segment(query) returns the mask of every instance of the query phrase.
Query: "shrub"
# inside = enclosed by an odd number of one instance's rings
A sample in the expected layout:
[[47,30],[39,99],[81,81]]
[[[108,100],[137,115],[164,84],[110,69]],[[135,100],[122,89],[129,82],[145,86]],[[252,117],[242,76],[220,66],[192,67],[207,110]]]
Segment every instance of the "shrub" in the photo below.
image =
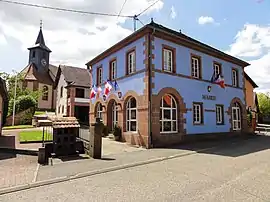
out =
[[103,137],[107,137],[109,134],[109,130],[108,126],[105,126],[104,124],[103,133]]
[[120,140],[122,131],[120,126],[119,126],[116,124],[113,131],[113,134],[116,140]]
[[[18,112],[24,111],[30,108],[34,109],[34,113],[37,106],[37,101],[30,95],[23,95],[17,98],[19,99],[16,100],[15,107],[15,113],[20,113]],[[10,99],[9,106],[9,114],[11,115],[13,111],[13,105],[14,99],[12,99],[11,101]]]

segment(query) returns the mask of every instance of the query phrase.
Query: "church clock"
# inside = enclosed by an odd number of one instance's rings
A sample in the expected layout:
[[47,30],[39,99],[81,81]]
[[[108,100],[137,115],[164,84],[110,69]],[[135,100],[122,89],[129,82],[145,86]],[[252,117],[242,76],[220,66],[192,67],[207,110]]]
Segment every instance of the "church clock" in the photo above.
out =
[[42,59],[41,62],[42,66],[44,66],[45,67],[47,63],[45,59]]

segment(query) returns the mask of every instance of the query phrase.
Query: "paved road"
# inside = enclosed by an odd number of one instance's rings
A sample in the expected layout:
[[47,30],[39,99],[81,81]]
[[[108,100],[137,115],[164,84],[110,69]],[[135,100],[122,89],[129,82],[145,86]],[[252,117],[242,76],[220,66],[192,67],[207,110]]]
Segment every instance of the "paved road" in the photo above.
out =
[[0,196],[0,201],[8,202],[11,201],[36,201],[40,202],[44,201],[57,202],[68,201],[93,202],[98,201],[102,202],[111,201],[122,202],[137,201],[178,201],[227,201],[231,202],[236,201],[270,201],[270,137],[261,137],[232,145],[217,149],[213,149],[206,152],[146,165],[123,170],[116,171],[75,180],[32,189]]

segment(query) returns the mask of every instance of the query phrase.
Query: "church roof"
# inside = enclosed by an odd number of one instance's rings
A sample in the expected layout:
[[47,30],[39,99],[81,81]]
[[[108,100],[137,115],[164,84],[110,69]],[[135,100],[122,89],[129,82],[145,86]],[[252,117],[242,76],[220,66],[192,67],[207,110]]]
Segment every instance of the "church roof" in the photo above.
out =
[[35,48],[40,48],[45,50],[49,52],[51,52],[51,50],[46,46],[42,30],[42,28],[40,28],[40,30],[34,46],[33,46],[27,49],[29,50]]
[[40,83],[49,84],[47,85],[52,85],[53,83],[53,79],[52,79],[47,71],[39,71],[34,63],[30,63],[23,71],[25,74],[24,80],[25,79],[27,81],[38,81]]
[[58,67],[53,65],[49,64],[49,74],[52,80],[55,81],[56,79],[56,78]]

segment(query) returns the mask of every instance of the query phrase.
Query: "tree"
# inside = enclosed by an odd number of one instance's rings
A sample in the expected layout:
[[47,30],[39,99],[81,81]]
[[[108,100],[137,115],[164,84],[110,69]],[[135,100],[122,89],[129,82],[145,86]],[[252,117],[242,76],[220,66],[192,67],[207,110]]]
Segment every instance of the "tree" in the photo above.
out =
[[270,94],[268,93],[259,93],[257,94],[258,100],[260,111],[263,116],[267,116],[270,115]]
[[[38,91],[32,91],[26,88],[22,85],[24,81],[24,75],[23,73],[13,74],[9,74],[5,72],[1,72],[0,75],[6,82],[7,89],[8,93],[9,103],[8,105],[9,107],[8,111],[10,116],[13,110],[13,106],[15,89],[15,84],[16,76],[17,74],[17,82],[16,95],[16,99],[17,101],[22,99],[22,97],[28,96],[28,99],[34,98],[32,99],[36,101],[37,103],[42,91],[36,90]],[[17,107],[17,102],[16,104],[16,109]]]

